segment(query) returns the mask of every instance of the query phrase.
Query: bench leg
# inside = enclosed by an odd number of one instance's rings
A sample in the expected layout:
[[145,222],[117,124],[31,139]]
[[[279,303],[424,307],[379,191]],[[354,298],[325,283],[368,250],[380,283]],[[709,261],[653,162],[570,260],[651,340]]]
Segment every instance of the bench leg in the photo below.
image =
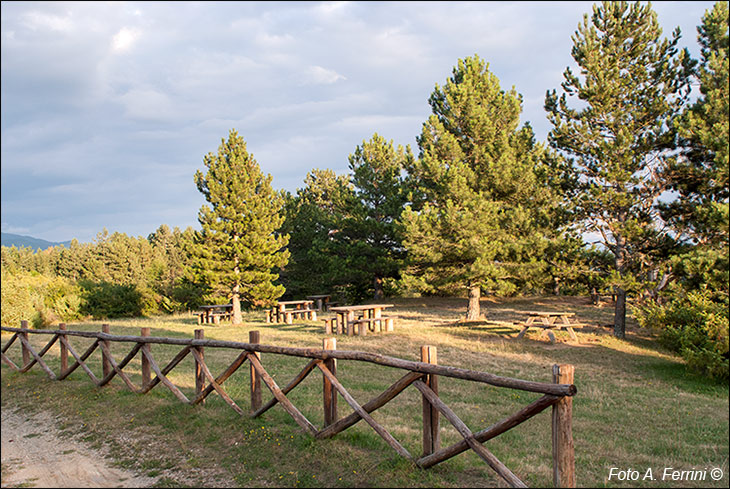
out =
[[530,327],[525,326],[517,336],[518,340],[519,339],[523,338],[525,334],[529,328]]
[[362,336],[367,336],[370,323],[360,323],[359,326],[359,335]]
[[390,318],[386,320],[385,328],[386,332],[392,332],[394,329],[394,320],[391,318]]
[[567,329],[572,339],[577,342],[578,340],[577,336],[574,331],[572,327],[568,327],[565,329]]

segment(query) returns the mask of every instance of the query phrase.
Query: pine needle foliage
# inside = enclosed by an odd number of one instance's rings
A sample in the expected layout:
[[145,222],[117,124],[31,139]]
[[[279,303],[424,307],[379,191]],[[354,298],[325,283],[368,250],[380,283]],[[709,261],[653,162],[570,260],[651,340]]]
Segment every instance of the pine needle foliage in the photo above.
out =
[[613,332],[618,338],[625,335],[625,308],[626,290],[635,285],[635,273],[657,262],[670,243],[658,217],[658,199],[667,188],[661,172],[668,162],[674,143],[672,124],[687,101],[692,64],[688,52],[677,48],[681,33],[677,28],[670,39],[663,39],[657,16],[648,3],[604,2],[594,5],[591,15],[586,14],[573,37],[572,56],[581,70],[577,75],[568,67],[564,73],[563,92],[559,97],[555,90],[547,91],[545,107],[553,127],[548,136],[550,145],[573,159],[578,184],[573,202],[575,212],[584,225],[584,231],[600,235],[604,246],[614,255],[614,272],[611,278],[617,297]]
[[212,295],[219,294],[229,298],[233,305],[233,324],[241,324],[241,301],[253,307],[270,305],[285,292],[284,286],[274,283],[278,278],[277,271],[287,263],[289,252],[285,249],[289,236],[278,233],[284,219],[282,211],[284,197],[271,187],[271,175],[264,175],[252,154],[248,153],[245,141],[232,129],[227,140],[222,139],[217,154],[209,153],[204,157],[204,164],[208,169],[205,175],[199,169],[195,174],[195,184],[210,205],[203,205],[197,215],[202,228],[196,235],[196,258],[194,266],[199,278],[210,287]]
[[404,210],[405,243],[410,259],[409,275],[425,287],[455,293],[467,289],[470,297],[466,319],[479,319],[479,298],[482,289],[497,293],[512,293],[528,280],[531,273],[544,271],[544,263],[539,256],[548,244],[542,236],[549,236],[554,216],[541,210],[557,207],[555,188],[550,182],[558,173],[548,168],[545,150],[535,142],[530,124],[520,125],[522,97],[513,88],[505,92],[485,61],[476,56],[460,60],[445,85],[436,87],[429,100],[433,113],[424,124],[418,142],[421,153],[408,170],[408,184],[412,192],[412,203]]

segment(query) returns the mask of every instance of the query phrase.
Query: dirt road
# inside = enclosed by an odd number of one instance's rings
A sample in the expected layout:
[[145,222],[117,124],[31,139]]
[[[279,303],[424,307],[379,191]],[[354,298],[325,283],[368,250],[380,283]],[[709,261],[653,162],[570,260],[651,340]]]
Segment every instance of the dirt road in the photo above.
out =
[[1,435],[1,450],[2,464],[1,487],[76,487],[81,488],[104,487],[148,487],[155,483],[156,479],[140,476],[125,470],[112,467],[102,454],[67,436],[60,435],[53,417],[47,413],[28,415],[5,408],[2,412]]

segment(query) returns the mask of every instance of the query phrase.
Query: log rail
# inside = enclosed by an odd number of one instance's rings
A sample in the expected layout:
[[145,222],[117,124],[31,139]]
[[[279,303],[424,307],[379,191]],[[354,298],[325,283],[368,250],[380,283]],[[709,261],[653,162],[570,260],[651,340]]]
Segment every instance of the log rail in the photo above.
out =
[[[1,327],[2,331],[14,333],[1,350],[1,360],[14,370],[24,373],[37,364],[53,380],[64,380],[80,366],[96,386],[106,385],[117,375],[132,392],[144,394],[161,383],[181,402],[195,405],[204,403],[206,397],[214,391],[241,416],[246,414],[225,391],[222,384],[248,360],[250,367],[250,416],[258,417],[277,404],[281,405],[299,426],[315,438],[329,438],[363,420],[394,450],[420,467],[426,469],[467,450],[472,450],[512,487],[526,487],[524,483],[484,446],[485,442],[518,425],[547,408],[552,407],[553,480],[556,487],[575,487],[574,451],[572,433],[572,396],[576,394],[572,365],[553,365],[553,383],[534,382],[437,364],[436,347],[424,346],[421,350],[421,362],[416,362],[368,352],[337,350],[335,338],[324,338],[323,349],[286,347],[261,344],[258,331],[250,331],[249,342],[239,342],[204,339],[203,330],[196,330],[194,339],[149,336],[149,328],[142,328],[141,336],[111,335],[109,325],[103,324],[101,332],[71,331],[62,323],[57,330],[28,329],[28,321],[21,321],[21,328]],[[454,378],[543,394],[539,399],[483,430],[473,433],[438,395],[438,377]],[[419,457],[412,454],[370,415],[396,397],[411,385],[421,393],[423,405],[423,454]],[[402,377],[373,399],[360,405],[337,378],[337,361],[359,361],[408,371]],[[314,426],[286,396],[294,389],[316,368],[322,373],[323,383],[324,426],[320,429]],[[261,353],[279,354],[311,359],[304,368],[282,389],[261,363]],[[190,353],[195,363],[195,396],[190,400],[167,376]],[[213,374],[205,362],[205,353],[208,348],[223,348],[243,351],[218,377]],[[161,369],[149,348],[154,344],[176,345],[183,348]],[[442,415],[464,439],[444,449],[440,445],[440,419]],[[123,370],[138,353],[142,357],[142,387],[135,386]],[[56,342],[60,342],[61,370],[57,376],[42,359]],[[85,363],[97,349],[101,351],[103,372],[101,378],[97,377]],[[113,358],[110,346],[112,342],[133,344],[128,354],[119,363]],[[96,340],[80,356],[68,340],[72,336],[90,338]],[[50,341],[37,353],[28,339],[29,334],[51,335]],[[5,354],[17,339],[20,345],[22,362],[20,367]],[[349,416],[338,417],[337,410],[338,393],[353,411]],[[266,404],[262,405],[261,383],[274,395]],[[68,366],[69,353],[76,362]]]

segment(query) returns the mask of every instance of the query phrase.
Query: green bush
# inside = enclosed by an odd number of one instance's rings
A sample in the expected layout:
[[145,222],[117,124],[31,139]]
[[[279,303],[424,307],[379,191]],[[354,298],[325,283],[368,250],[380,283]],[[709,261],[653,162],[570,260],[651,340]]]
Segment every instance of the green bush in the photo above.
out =
[[666,305],[649,304],[637,307],[635,314],[641,326],[650,328],[658,333],[660,342],[668,348],[678,353],[686,360],[689,368],[711,377],[727,381],[729,377],[728,344],[728,300],[727,295],[704,291],[694,291],[674,299]]
[[80,284],[84,301],[82,312],[98,319],[103,319],[119,317],[135,317],[142,316],[149,303],[135,285],[124,285],[105,282],[95,282],[81,279]]
[[82,300],[79,288],[66,279],[58,277],[50,277],[34,272],[19,271],[13,274],[3,269],[2,276],[2,317],[1,321],[4,326],[18,327],[21,320],[28,320],[33,327],[45,327],[57,322],[78,319],[81,315]]

